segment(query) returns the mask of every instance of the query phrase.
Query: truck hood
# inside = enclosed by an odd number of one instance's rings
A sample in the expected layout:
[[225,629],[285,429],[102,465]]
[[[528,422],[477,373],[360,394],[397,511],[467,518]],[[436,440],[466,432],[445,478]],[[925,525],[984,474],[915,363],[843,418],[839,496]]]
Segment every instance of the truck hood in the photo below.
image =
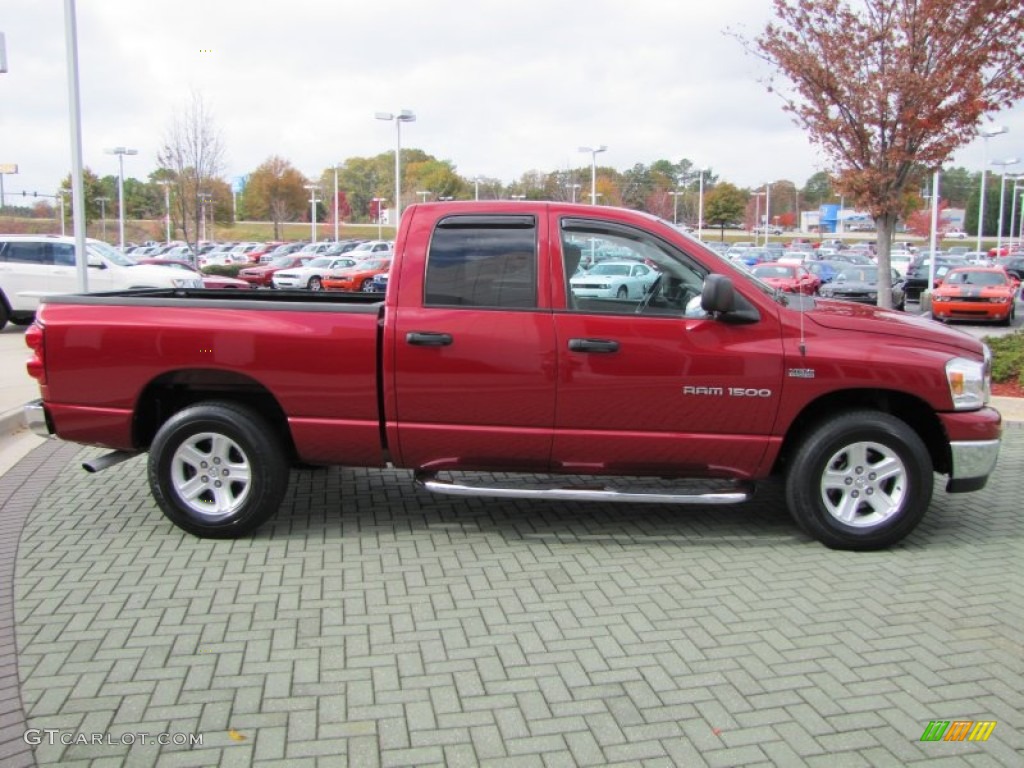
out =
[[874,306],[842,301],[815,299],[814,308],[804,313],[807,320],[830,329],[909,338],[928,343],[955,347],[976,355],[981,355],[982,343],[965,332],[945,326],[930,319],[893,310],[885,310]]

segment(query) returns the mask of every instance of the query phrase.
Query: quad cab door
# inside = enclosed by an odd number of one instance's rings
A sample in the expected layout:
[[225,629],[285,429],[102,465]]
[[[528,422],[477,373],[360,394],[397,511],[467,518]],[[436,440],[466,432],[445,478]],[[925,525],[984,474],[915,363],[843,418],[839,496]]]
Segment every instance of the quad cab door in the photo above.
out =
[[[389,447],[401,465],[429,470],[464,469],[547,471],[554,420],[556,360],[553,320],[548,299],[548,269],[540,243],[546,241],[546,220],[538,214],[485,213],[488,206],[480,205],[481,212],[454,214],[437,219],[413,207],[405,212],[411,217],[406,239],[410,245],[390,277],[383,370],[394,372],[384,385],[386,426]],[[412,248],[429,248],[426,254],[416,254]]]
[[[634,227],[574,216],[551,222],[562,244],[564,271],[554,277],[565,285],[565,310],[555,312],[555,342],[558,352],[558,387],[552,469],[572,472],[680,476],[744,476],[753,472],[763,457],[781,397],[783,357],[777,317],[750,305],[733,323],[710,317],[700,308],[700,296],[708,269],[673,243]],[[641,298],[582,298],[573,294],[570,281],[581,255],[594,248],[650,265],[661,275],[652,288]]]

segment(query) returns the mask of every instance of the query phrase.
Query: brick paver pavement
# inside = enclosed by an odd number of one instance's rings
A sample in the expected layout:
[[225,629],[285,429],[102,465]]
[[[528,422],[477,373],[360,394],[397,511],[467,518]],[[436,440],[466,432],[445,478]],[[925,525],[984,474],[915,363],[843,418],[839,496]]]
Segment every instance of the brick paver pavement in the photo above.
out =
[[[404,471],[297,470],[282,513],[253,538],[208,542],[184,535],[165,521],[148,495],[143,457],[94,476],[65,461],[46,490],[21,489],[32,497],[17,551],[14,586],[19,690],[38,765],[497,766],[905,765],[943,759],[946,765],[1019,766],[1024,762],[1024,560],[1020,496],[1024,427],[1008,424],[999,468],[984,492],[952,497],[938,490],[928,517],[904,545],[881,553],[835,553],[801,536],[784,511],[777,489],[765,488],[749,505],[719,508],[448,499],[416,491]],[[933,720],[996,720],[988,742],[920,742],[924,727]],[[201,735],[202,745],[143,744],[141,734]],[[96,734],[113,743],[62,745]],[[5,734],[25,728],[7,709]]]

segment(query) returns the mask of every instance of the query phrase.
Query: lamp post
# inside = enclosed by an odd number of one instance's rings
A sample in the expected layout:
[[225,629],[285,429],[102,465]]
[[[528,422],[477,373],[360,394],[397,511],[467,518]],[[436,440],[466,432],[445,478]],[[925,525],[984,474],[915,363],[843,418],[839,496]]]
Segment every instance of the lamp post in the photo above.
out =
[[101,236],[104,241],[106,238],[106,225],[105,204],[110,201],[110,198],[101,196],[94,199],[101,204]]
[[770,203],[770,185],[766,183],[765,188],[766,205],[764,227],[764,243],[766,248],[768,244],[769,232],[769,228],[771,224]]
[[708,170],[702,167],[699,171],[699,200],[698,211],[697,234],[698,240],[702,239],[701,234],[704,225],[703,218],[704,188],[704,173]]
[[315,244],[317,242],[316,231],[316,203],[318,202],[316,198],[317,185],[313,184],[307,184],[303,186],[310,191],[311,219],[311,242]]
[[[756,229],[760,221],[760,199],[764,196],[765,192],[763,191],[752,192],[752,196],[754,196],[756,201],[755,214],[755,234],[756,236]],[[758,238],[755,236],[755,245]]]
[[473,179],[474,183],[474,200],[479,201],[479,187],[481,179],[480,176],[477,176]]
[[65,228],[65,220],[64,197],[63,190],[58,190],[56,197],[57,197],[59,203],[60,209],[61,231],[61,235],[65,236],[66,233]]
[[592,156],[592,174],[591,205],[597,205],[596,180],[596,154],[607,151],[608,147],[604,144],[597,147],[579,147],[579,152],[589,152]]
[[1005,126],[993,126],[979,132],[984,141],[983,148],[983,169],[981,179],[980,196],[978,212],[978,225],[977,234],[976,251],[981,251],[981,244],[983,231],[986,189],[986,177],[988,162],[988,139],[1003,134],[1007,133],[1009,129]]
[[166,243],[169,245],[171,241],[171,226],[170,203],[170,188],[173,183],[169,180],[166,179],[156,182],[164,188],[165,204],[165,227]]
[[[200,192],[198,196],[201,206],[201,215],[200,226],[201,224],[200,240],[204,241],[207,239],[206,224],[206,211],[208,202],[212,203],[213,197],[212,193],[204,193]],[[213,217],[211,214],[211,240],[212,238],[212,225]]]
[[375,113],[375,118],[381,120],[394,121],[396,126],[395,180],[395,218],[394,225],[396,229],[396,234],[401,215],[401,161],[400,157],[401,149],[401,122],[412,122],[416,120],[415,114],[410,110],[402,110],[398,113],[380,112]]
[[582,184],[575,183],[569,185],[571,192],[571,202],[576,204],[577,200],[576,195],[577,190],[581,189]]
[[1014,237],[1015,225],[1016,204],[1018,192],[1018,183],[1024,176],[1021,174],[1017,174],[1014,178],[1014,185],[1011,196],[1011,201],[1010,205],[1011,211],[1011,219],[1010,223],[1009,236],[1012,241]]
[[119,161],[118,194],[119,220],[119,245],[122,252],[125,246],[124,231],[125,220],[124,203],[124,194],[123,189],[124,181],[123,160],[125,155],[137,155],[139,150],[123,147],[125,146],[118,146],[104,151],[108,154],[118,155]]
[[427,198],[431,193],[428,191],[417,191],[416,194],[422,196],[420,202],[425,203]]
[[[1007,176],[1005,172],[1001,175],[1000,184],[1000,199],[999,216],[997,230],[997,255],[1001,255],[1002,238],[1005,198],[1005,183]],[[1007,158],[1007,159],[996,161],[992,161],[992,166],[999,166],[1003,168],[1016,164],[1020,162],[1018,158]]]
[[334,241],[336,244],[339,240],[339,200],[338,177],[338,163],[336,162],[333,167],[334,185],[333,208],[334,230]]
[[678,227],[678,200],[680,195],[684,194],[682,190],[669,191],[669,194],[674,197],[673,210],[673,224]]
[[376,208],[377,212],[378,234],[378,240],[382,240],[381,213],[381,207],[382,203],[386,202],[386,198],[374,197],[371,201],[377,203],[377,207]]
[[17,164],[0,164],[0,211],[2,211],[5,205],[5,200],[3,178],[6,175],[13,175],[18,173],[18,168]]

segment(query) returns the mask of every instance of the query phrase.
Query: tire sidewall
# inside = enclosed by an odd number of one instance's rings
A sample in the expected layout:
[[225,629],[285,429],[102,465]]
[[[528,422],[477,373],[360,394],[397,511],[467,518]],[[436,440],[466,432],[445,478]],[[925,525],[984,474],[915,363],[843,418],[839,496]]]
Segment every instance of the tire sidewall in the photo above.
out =
[[[930,504],[934,480],[930,454],[920,437],[905,423],[891,415],[871,410],[844,414],[819,423],[809,431],[808,436],[798,449],[789,468],[786,481],[786,500],[791,513],[804,531],[825,545],[835,549],[870,550],[888,547],[904,538],[917,526]],[[882,444],[899,456],[905,469],[907,487],[900,509],[887,520],[869,528],[850,526],[838,520],[829,512],[821,498],[821,480],[830,459],[845,446],[860,442],[873,442]]]
[[[265,420],[249,408],[229,403],[217,403],[191,406],[176,413],[159,430],[150,448],[148,464],[148,478],[153,495],[166,517],[183,530],[203,538],[235,538],[252,532],[276,512],[287,489],[288,465],[276,438],[276,433]],[[205,518],[188,507],[177,493],[172,477],[172,467],[175,453],[183,443],[195,435],[206,432],[217,433],[233,441],[245,456],[252,472],[247,497],[239,509],[229,517],[215,521]]]

